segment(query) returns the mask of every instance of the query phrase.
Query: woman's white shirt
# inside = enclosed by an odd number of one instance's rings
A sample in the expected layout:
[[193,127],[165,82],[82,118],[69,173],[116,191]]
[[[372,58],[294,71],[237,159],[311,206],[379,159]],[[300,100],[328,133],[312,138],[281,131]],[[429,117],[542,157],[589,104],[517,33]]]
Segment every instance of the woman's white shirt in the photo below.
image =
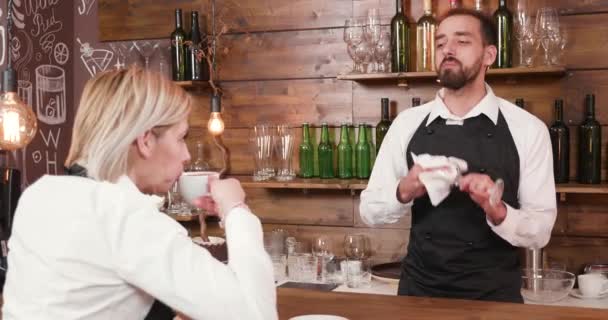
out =
[[228,266],[215,260],[208,251],[193,243],[182,226],[173,219],[158,211],[155,197],[142,194],[128,177],[122,176],[117,183],[99,182],[86,178],[66,176],[44,176],[25,190],[18,205],[9,242],[8,271],[4,292],[3,319],[144,319],[155,298],[194,319],[277,319],[275,290],[272,264],[263,247],[263,233],[259,219],[245,208],[235,208],[227,215],[225,226],[229,256]]

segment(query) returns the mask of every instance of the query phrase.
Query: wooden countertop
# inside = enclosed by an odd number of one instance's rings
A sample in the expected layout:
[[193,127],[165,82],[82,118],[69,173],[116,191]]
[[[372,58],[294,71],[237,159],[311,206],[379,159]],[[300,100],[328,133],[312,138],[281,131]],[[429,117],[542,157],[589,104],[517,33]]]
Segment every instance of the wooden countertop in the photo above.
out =
[[480,319],[488,320],[501,319],[519,319],[548,320],[607,319],[608,313],[605,309],[599,309],[564,307],[518,304],[448,299],[407,297],[331,292],[323,292],[299,289],[278,288],[277,292],[279,319],[286,320],[297,315],[314,314],[326,314],[342,316],[352,320],[366,319],[375,320],[393,319],[422,320],[448,320],[465,319],[469,320]]

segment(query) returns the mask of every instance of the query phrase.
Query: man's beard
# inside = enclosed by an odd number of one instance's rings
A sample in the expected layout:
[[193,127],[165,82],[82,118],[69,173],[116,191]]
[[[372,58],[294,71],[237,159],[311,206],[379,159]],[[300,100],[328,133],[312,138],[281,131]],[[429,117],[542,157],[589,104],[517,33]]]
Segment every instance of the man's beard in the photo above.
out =
[[[439,70],[438,78],[441,85],[446,88],[454,90],[458,90],[462,88],[466,85],[474,81],[480,72],[482,68],[481,56],[470,68],[463,68],[462,63],[453,57],[449,57],[444,59],[440,65]],[[458,64],[459,68],[455,69],[441,69],[441,65],[445,62],[454,62]]]

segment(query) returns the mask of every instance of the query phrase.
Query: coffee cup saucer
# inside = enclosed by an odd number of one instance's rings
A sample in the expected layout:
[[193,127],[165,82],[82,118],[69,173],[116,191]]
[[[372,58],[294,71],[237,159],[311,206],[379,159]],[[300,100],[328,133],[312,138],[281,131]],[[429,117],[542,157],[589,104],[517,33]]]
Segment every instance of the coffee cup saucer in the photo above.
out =
[[595,296],[585,296],[581,293],[580,289],[576,288],[571,290],[570,295],[577,298],[582,299],[602,299],[608,297],[608,292]]

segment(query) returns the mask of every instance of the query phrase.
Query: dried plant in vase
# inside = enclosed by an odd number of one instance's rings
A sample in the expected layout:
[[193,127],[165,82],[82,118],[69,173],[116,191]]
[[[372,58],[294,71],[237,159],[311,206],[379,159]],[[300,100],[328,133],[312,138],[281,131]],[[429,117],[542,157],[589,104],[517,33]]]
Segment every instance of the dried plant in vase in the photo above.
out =
[[219,1],[221,5],[216,5],[216,0],[210,0],[202,7],[201,12],[208,12],[207,21],[211,21],[211,33],[204,35],[198,51],[197,49],[197,58],[199,62],[206,63],[209,71],[209,78],[208,82],[212,91],[211,102],[211,111],[208,126],[208,130],[212,134],[215,145],[221,150],[223,164],[219,175],[224,175],[229,169],[229,152],[223,143],[221,136],[224,129],[224,125],[221,115],[221,100],[223,92],[218,84],[221,67],[221,59],[229,54],[230,49],[226,44],[224,37],[232,30],[242,27],[246,20],[244,16],[235,15],[235,13],[246,12],[237,1],[230,0],[224,1]]

